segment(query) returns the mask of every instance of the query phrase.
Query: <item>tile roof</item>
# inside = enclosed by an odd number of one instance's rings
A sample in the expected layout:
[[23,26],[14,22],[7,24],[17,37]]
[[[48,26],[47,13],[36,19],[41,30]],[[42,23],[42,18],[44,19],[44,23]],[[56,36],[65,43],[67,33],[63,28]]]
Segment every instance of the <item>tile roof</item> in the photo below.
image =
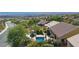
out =
[[46,24],[45,25],[45,26],[50,27],[51,27],[61,22],[53,21],[52,21]]
[[39,26],[40,24],[43,25],[47,23],[47,21],[43,21],[43,20],[39,22],[38,23]]
[[57,24],[54,26],[53,26],[50,28],[54,34],[58,37],[61,37],[66,34],[76,29],[77,29],[77,27],[73,25],[62,22],[58,24]]

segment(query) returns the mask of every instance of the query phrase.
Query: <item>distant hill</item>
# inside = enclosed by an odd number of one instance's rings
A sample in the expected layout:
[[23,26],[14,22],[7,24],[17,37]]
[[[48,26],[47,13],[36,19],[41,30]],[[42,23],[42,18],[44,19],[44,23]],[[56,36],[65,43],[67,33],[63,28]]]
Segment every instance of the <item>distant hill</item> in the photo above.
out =
[[79,12],[0,12],[0,17],[9,17],[13,16],[11,17],[16,16],[42,16],[51,15],[55,15],[68,14],[79,14]]

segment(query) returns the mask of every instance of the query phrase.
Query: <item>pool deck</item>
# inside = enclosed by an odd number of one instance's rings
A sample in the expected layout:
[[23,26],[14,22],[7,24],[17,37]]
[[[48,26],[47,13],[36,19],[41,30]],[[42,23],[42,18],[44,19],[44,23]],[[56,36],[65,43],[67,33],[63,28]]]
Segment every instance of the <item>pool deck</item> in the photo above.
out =
[[51,38],[49,37],[46,35],[46,38],[45,35],[36,35],[35,37],[31,38],[29,33],[28,35],[25,35],[29,38],[33,40],[31,41],[36,41],[36,37],[44,37],[46,39],[44,40],[49,40]]

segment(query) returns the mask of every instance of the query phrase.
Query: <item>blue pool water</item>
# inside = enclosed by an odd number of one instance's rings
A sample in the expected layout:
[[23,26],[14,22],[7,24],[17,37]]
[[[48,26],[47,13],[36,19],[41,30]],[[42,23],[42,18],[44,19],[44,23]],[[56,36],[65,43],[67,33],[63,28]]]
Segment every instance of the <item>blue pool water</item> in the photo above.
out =
[[44,37],[36,37],[36,41],[39,42],[44,42]]

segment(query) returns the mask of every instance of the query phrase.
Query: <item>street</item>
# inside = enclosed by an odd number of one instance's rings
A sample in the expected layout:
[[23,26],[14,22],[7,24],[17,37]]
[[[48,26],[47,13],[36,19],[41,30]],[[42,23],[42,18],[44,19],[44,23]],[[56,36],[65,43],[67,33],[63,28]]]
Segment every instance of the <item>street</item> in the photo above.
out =
[[8,25],[8,29],[2,34],[0,36],[0,47],[4,47],[8,46],[7,40],[7,36],[9,28],[14,27],[16,25],[12,23],[8,21],[8,22],[5,23]]

